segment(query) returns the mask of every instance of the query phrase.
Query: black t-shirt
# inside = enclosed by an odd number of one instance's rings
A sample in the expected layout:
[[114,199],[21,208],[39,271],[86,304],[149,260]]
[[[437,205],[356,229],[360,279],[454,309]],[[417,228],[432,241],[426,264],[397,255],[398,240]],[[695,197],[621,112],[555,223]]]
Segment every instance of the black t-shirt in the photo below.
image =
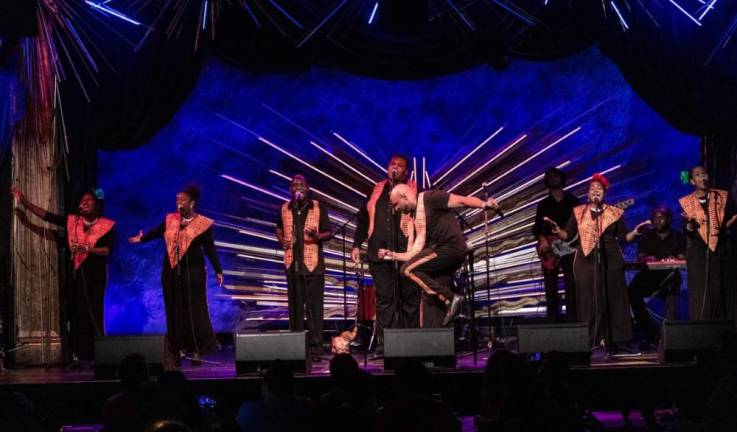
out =
[[533,228],[533,234],[536,240],[540,234],[548,236],[552,235],[551,228],[544,223],[543,217],[547,217],[555,222],[560,227],[565,227],[573,211],[573,208],[580,204],[580,200],[576,196],[566,193],[561,201],[556,201],[551,194],[538,203],[535,221]]
[[679,232],[671,230],[669,234],[663,239],[657,234],[656,230],[652,229],[642,234],[638,244],[637,251],[638,255],[643,254],[647,256],[654,256],[656,259],[661,260],[685,254],[686,242],[685,236]]
[[456,215],[454,211],[448,207],[448,203],[450,194],[446,192],[437,190],[433,190],[422,193],[426,220],[426,246],[437,247],[443,246],[450,247],[466,252],[467,248],[466,242],[461,227],[456,219]]

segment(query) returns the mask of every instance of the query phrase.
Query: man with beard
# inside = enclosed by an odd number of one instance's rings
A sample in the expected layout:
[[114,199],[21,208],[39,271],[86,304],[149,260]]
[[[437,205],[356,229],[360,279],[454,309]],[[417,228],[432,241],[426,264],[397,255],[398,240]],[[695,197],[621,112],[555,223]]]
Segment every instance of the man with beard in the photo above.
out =
[[392,189],[390,199],[393,207],[404,214],[413,214],[414,229],[410,234],[407,252],[397,252],[390,249],[379,249],[378,257],[392,262],[403,261],[400,273],[417,284],[423,291],[420,323],[420,327],[444,327],[450,322],[460,307],[463,300],[462,296],[453,292],[450,285],[454,272],[460,268],[466,257],[467,247],[463,232],[457,220],[454,208],[465,207],[499,210],[499,204],[492,197],[485,201],[475,197],[455,195],[439,190],[426,191],[419,194],[407,185],[399,184]]

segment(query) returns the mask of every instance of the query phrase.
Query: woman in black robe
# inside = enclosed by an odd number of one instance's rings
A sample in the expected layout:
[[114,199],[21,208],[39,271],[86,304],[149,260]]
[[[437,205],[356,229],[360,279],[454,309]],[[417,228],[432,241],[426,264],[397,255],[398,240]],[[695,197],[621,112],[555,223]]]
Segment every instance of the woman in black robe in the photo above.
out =
[[709,175],[704,167],[696,166],[689,171],[689,179],[694,188],[692,193],[679,199],[685,221],[684,230],[687,240],[686,256],[687,266],[689,320],[698,320],[734,318],[737,299],[737,278],[734,271],[737,266],[734,244],[734,232],[737,219],[734,205],[727,191],[709,187]]
[[624,260],[620,245],[621,241],[631,242],[645,223],[641,224],[632,232],[628,232],[623,218],[624,210],[604,203],[604,199],[609,186],[607,179],[603,175],[595,174],[589,184],[588,203],[575,207],[565,229],[560,229],[553,221],[545,221],[552,225],[552,232],[564,240],[572,239],[578,235],[579,239],[574,260],[574,275],[576,283],[576,303],[579,321],[589,324],[590,343],[593,347],[602,342],[610,353],[617,352],[617,343],[628,342],[632,336],[629,302],[624,269]]
[[132,243],[139,243],[159,239],[164,239],[166,250],[161,277],[167,324],[167,339],[172,353],[179,359],[187,352],[192,354],[193,365],[201,364],[201,355],[216,350],[218,346],[209,315],[206,291],[206,276],[205,255],[216,273],[216,278],[219,285],[223,284],[223,271],[216,252],[213,235],[213,220],[196,213],[197,203],[200,198],[200,191],[197,186],[189,185],[176,195],[177,212],[167,214],[164,222],[146,234],[142,232],[128,240]]
[[[108,259],[113,247],[115,236],[115,222],[102,216],[104,195],[101,190],[84,193],[79,202],[76,212],[65,217],[51,212],[27,201],[22,192],[15,186],[11,186],[11,193],[19,203],[40,218],[55,225],[66,228],[68,246],[72,256],[68,261],[73,269],[69,272],[72,276],[66,285],[68,291],[61,296],[66,301],[65,320],[69,325],[68,342],[65,350],[68,360],[90,362],[94,359],[94,351],[95,337],[105,336],[103,314],[105,290],[107,285]],[[62,329],[67,327],[62,321]]]

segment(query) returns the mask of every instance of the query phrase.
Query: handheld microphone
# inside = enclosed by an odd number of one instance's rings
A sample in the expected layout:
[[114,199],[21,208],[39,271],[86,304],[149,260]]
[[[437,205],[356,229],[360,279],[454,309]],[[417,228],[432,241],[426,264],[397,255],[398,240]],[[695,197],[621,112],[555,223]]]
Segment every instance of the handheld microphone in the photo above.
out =
[[304,195],[301,191],[297,191],[294,193],[294,197],[296,201],[302,201],[304,197]]

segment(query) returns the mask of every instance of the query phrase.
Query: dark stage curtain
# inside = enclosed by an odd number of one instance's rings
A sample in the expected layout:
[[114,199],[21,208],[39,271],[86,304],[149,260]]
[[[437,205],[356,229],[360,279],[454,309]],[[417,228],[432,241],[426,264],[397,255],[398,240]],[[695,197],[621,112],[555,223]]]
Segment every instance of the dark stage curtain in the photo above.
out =
[[[348,2],[315,32],[311,32],[341,3],[331,0],[289,1],[287,9],[304,27],[300,30],[268,2],[252,3],[251,15],[236,2],[221,2],[214,39],[201,33],[195,50],[195,34],[198,24],[200,3],[191,1],[173,32],[168,28],[176,11],[157,10],[140,12],[141,21],[155,23],[139,51],[119,38],[109,37],[100,45],[111,66],[103,66],[87,103],[74,80],[66,80],[62,90],[72,154],[67,201],[96,181],[96,150],[133,148],[145,144],[172,116],[191,91],[207,56],[214,56],[249,71],[267,73],[304,70],[316,65],[387,79],[414,79],[451,73],[480,64],[488,64],[500,70],[516,59],[543,61],[567,56],[596,44],[618,66],[627,80],[643,99],[677,129],[700,136],[732,136],[737,109],[737,40],[716,49],[737,15],[737,2],[719,2],[719,11],[713,11],[700,27],[689,21],[667,2],[636,2],[625,13],[629,28],[625,32],[617,16],[600,2],[588,0],[556,1],[546,5],[541,0],[521,0],[514,2],[516,15],[498,5],[512,2],[458,1],[459,11],[444,2],[410,0],[381,2],[380,17],[375,25],[368,26],[359,2]],[[713,150],[721,153],[735,143],[729,139]]]

